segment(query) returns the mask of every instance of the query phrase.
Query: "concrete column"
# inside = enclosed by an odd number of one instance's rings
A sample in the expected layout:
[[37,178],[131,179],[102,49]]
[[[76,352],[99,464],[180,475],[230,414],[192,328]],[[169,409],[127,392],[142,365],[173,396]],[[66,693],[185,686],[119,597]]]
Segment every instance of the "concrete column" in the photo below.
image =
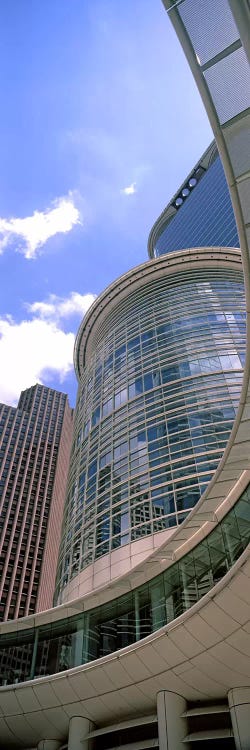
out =
[[228,699],[234,735],[236,750],[249,750],[250,746],[250,687],[243,688],[235,688],[230,690],[228,694]]
[[69,725],[68,746],[68,750],[92,750],[93,745],[93,741],[88,738],[89,733],[94,729],[94,725],[89,719],[80,717],[72,717],[70,720]]
[[181,696],[175,693],[168,691],[160,691],[157,695],[158,737],[159,735],[159,750],[183,750],[183,740],[188,733],[187,720],[182,718],[182,714],[186,709],[186,700]]
[[54,740],[42,740],[38,743],[37,750],[57,750],[61,747],[62,743],[62,741]]

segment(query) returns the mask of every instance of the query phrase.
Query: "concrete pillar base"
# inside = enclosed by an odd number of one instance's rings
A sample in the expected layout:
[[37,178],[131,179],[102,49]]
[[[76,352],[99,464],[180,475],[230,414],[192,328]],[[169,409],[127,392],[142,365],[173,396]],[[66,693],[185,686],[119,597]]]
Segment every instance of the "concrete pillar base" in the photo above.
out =
[[228,694],[228,700],[235,740],[236,750],[249,750],[250,746],[250,687],[243,688],[235,688],[230,690]]
[[157,696],[158,735],[159,737],[159,750],[183,750],[183,740],[188,733],[187,720],[182,718],[182,714],[186,709],[186,700],[181,696],[169,691],[160,691]]
[[80,717],[72,717],[70,720],[69,725],[68,746],[68,750],[92,750],[93,745],[93,741],[86,736],[91,732],[94,727],[94,725],[89,719]]
[[37,750],[58,750],[60,747],[62,743],[61,741],[53,740],[42,740],[38,743]]

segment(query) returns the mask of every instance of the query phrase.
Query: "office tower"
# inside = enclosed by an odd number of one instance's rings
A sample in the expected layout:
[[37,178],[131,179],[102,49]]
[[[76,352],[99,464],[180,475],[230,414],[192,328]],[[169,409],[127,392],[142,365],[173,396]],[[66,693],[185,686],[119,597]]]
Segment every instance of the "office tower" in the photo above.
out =
[[213,141],[198,162],[193,168],[167,206],[156,221],[149,235],[148,247],[149,257],[154,258],[170,252],[190,247],[214,246],[231,247],[239,247],[239,240],[234,213],[228,187],[221,160],[215,142]]
[[1,467],[0,471],[1,541],[1,593],[0,616],[1,620],[12,619],[30,614],[52,606],[56,564],[61,523],[72,433],[72,413],[66,395],[41,385],[35,385],[21,393],[17,408],[0,404],[0,426],[1,430],[0,445]]
[[[215,472],[231,432],[240,397],[245,349],[245,305],[243,281],[239,250],[204,249],[174,253],[138,267],[117,280],[100,296],[84,319],[78,334],[75,349],[75,367],[79,382],[78,400],[75,415],[74,438],[69,482],[64,514],[57,580],[57,602],[65,601],[108,581],[117,574],[116,564],[122,560],[126,571],[164,539],[153,539],[161,530],[167,538],[173,529],[182,523],[201,496]],[[102,558],[101,571],[97,561]]]
[[[70,492],[63,522],[68,524],[68,538],[64,535],[61,553],[66,575],[58,568],[65,604],[19,623],[1,624],[0,646],[5,664],[15,648],[24,658],[14,674],[2,669],[0,696],[0,732],[2,748],[36,748],[40,750],[110,750],[115,748],[181,750],[194,744],[197,750],[215,747],[249,750],[250,662],[250,558],[250,429],[249,386],[250,378],[249,333],[244,379],[237,413],[221,461],[200,500],[180,524],[127,541],[126,499],[122,494],[122,484],[132,481],[135,469],[137,497],[139,468],[145,466],[145,439],[138,436],[150,426],[145,422],[146,380],[142,385],[147,359],[159,367],[150,381],[151,391],[162,389],[162,404],[148,399],[152,422],[163,413],[167,421],[179,398],[184,416],[193,404],[196,417],[201,390],[186,391],[187,378],[205,376],[207,398],[213,381],[219,397],[217,407],[211,406],[217,428],[220,399],[219,374],[226,373],[228,406],[239,394],[234,365],[221,360],[220,370],[191,372],[164,383],[161,345],[143,352],[143,294],[148,295],[148,321],[157,306],[156,286],[163,292],[164,283],[175,286],[175,302],[178,309],[181,291],[190,282],[190,304],[193,317],[200,295],[202,317],[211,298],[212,316],[223,315],[226,324],[243,323],[235,309],[231,315],[225,307],[225,290],[235,288],[239,280],[239,257],[237,249],[197,248],[169,253],[128,273],[102,294],[78,332],[75,353],[76,370],[81,381],[75,429],[75,444],[69,476]],[[232,196],[245,269],[246,311],[249,319],[250,289],[249,183],[250,79],[243,44],[249,56],[249,0],[182,0],[165,0],[165,5],[180,38],[197,81],[218,142]],[[228,345],[224,356],[220,350],[225,334],[230,346],[233,339],[239,357],[241,332],[220,328],[223,318],[208,317],[207,342],[204,321],[200,321],[200,341],[205,344],[200,352],[197,339],[197,368],[203,353],[209,362],[208,345],[218,346],[218,357],[231,356]],[[93,535],[92,489],[96,486],[95,460],[99,460],[100,495],[103,499],[101,538]],[[85,530],[89,529],[89,546],[73,550],[83,520],[76,504],[83,501],[84,465],[88,470],[84,512],[90,511]],[[118,513],[113,527],[104,516],[111,507],[108,491],[122,474],[124,482],[118,481]],[[166,433],[159,430],[150,457],[159,469],[162,448],[166,457]],[[118,307],[126,325],[126,352],[121,351],[115,364],[115,336],[119,331],[118,352],[123,334],[119,328]],[[143,503],[133,516],[134,528],[147,527],[150,510]],[[180,316],[170,315],[174,343],[177,347],[176,321],[185,322],[180,305]],[[173,393],[166,408],[164,387],[176,383],[180,391]],[[192,339],[188,326],[182,349],[190,355]],[[164,303],[156,325],[167,324],[168,307]],[[126,466],[127,436],[131,430],[131,464]],[[109,347],[104,371],[104,360],[97,361],[103,343]],[[108,553],[105,545],[125,536],[125,541]],[[190,437],[192,460],[197,460],[197,442]],[[154,523],[170,518],[169,508],[162,519],[159,504]],[[88,565],[80,571],[81,555],[91,555]],[[183,455],[183,467],[191,480],[190,465]],[[134,383],[134,394],[122,390],[129,387],[130,376]],[[132,560],[132,545],[137,545],[137,561]],[[197,296],[191,294],[191,280],[196,286]],[[89,374],[83,391],[84,367]],[[65,556],[67,545],[71,538],[70,557]],[[86,458],[83,453],[86,438],[89,442]],[[129,411],[130,397],[137,406]],[[96,355],[95,380],[91,376]],[[166,74],[174,75],[172,62]],[[112,435],[109,429],[110,419],[114,419]],[[115,386],[116,373],[120,379],[118,390]],[[92,559],[100,546],[101,556]],[[141,325],[138,335],[131,329]],[[189,298],[185,294],[183,313]]]

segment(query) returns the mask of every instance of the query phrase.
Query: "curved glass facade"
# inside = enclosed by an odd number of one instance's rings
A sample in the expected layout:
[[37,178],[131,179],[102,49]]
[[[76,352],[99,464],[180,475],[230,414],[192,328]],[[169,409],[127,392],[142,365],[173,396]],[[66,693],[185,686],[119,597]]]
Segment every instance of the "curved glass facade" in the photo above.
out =
[[228,268],[204,268],[156,278],[136,291],[129,290],[127,295],[105,318],[93,338],[95,353],[87,362],[80,382],[76,413],[75,434],[57,577],[57,596],[73,577],[96,559],[118,547],[145,536],[180,524],[198,500],[216,469],[230,434],[240,395],[245,344],[245,321],[244,292],[241,272]]
[[154,256],[158,257],[163,254],[190,247],[215,246],[239,247],[239,242],[237,229],[230,196],[220,157],[218,154],[214,161],[207,169],[197,183],[190,188],[190,194],[183,201],[177,212],[161,230],[153,248]]
[[220,581],[241,555],[250,541],[250,490],[248,486],[236,504],[225,517],[207,537],[181,559],[165,571],[147,583],[130,592],[92,610],[34,628],[7,633],[0,636],[0,663],[1,671],[0,684],[4,685],[26,681],[60,672],[109,654],[126,647],[143,638],[172,621],[186,611],[199,600]]

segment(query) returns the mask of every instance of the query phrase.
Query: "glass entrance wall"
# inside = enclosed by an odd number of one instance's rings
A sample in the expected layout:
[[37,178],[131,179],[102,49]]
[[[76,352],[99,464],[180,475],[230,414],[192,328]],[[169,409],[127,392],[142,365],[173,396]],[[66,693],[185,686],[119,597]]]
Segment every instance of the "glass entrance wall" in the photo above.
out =
[[76,413],[75,436],[58,569],[56,599],[60,602],[60,593],[73,577],[95,560],[123,545],[164,529],[170,529],[181,523],[201,496],[218,465],[231,431],[240,396],[245,348],[245,316],[244,293],[241,271],[225,268],[201,268],[155,279],[128,294],[109,314],[108,306],[104,321],[95,331],[95,354],[88,360],[80,383]]
[[209,535],[179,561],[175,563],[164,572],[147,583],[128,593],[94,609],[70,618],[15,632],[0,635],[0,684],[4,685],[26,681],[63,671],[107,655],[132,644],[147,636],[178,617],[195,604],[221,580],[239,558],[250,542],[250,487],[248,486],[237,503]]

